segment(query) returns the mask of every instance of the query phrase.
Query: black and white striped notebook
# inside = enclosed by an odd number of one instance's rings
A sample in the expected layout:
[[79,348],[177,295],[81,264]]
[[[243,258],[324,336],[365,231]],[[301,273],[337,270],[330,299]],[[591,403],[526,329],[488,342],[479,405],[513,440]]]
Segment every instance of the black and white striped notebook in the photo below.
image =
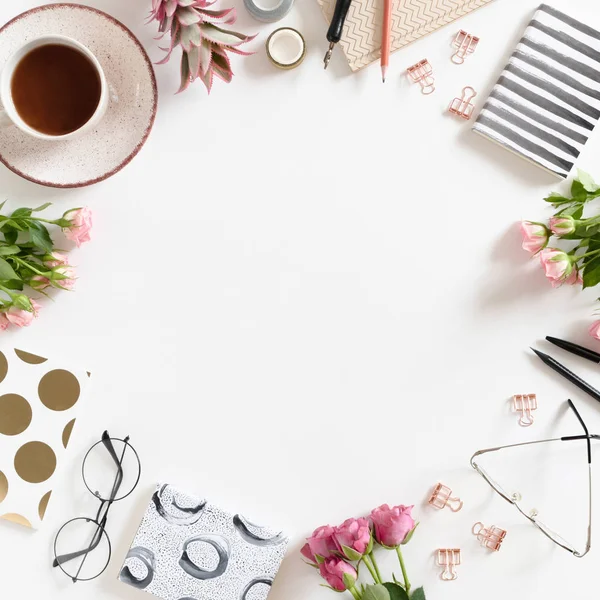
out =
[[539,8],[475,123],[473,130],[562,178],[567,177],[600,117],[600,32],[543,3]]

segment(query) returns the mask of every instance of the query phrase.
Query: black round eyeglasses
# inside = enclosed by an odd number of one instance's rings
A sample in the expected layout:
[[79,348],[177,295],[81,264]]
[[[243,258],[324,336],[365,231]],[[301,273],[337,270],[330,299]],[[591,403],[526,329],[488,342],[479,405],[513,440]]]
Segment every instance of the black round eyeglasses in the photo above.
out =
[[102,435],[101,440],[93,445],[84,457],[82,468],[82,477],[86,487],[100,502],[100,506],[95,517],[78,517],[70,520],[61,527],[54,540],[54,556],[53,567],[59,567],[74,583],[78,581],[89,581],[100,576],[108,566],[111,556],[111,544],[106,529],[108,514],[112,504],[129,496],[138,484],[141,476],[141,464],[137,452],[129,442],[129,437],[112,439],[106,430]]

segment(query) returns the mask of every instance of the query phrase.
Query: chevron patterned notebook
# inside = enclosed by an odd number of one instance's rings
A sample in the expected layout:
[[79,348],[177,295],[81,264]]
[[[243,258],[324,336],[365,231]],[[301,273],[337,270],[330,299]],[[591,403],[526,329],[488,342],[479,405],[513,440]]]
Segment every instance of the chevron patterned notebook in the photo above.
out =
[[475,123],[473,130],[561,178],[566,178],[600,118],[600,32],[543,3],[539,8]]
[[[393,13],[391,50],[395,51],[425,36],[491,2],[493,0],[394,0]],[[351,5],[344,29],[344,34],[340,43],[352,71],[357,71],[380,58],[381,54],[381,37],[383,13],[383,0],[354,0]],[[330,23],[337,0],[317,0],[321,6],[326,19]]]

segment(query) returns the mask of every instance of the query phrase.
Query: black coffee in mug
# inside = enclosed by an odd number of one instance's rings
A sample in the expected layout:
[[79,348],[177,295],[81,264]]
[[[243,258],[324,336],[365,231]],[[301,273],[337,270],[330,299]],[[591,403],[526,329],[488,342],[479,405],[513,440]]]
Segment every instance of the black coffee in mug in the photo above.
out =
[[81,128],[95,113],[101,99],[102,83],[97,69],[87,56],[73,47],[51,43],[34,48],[22,58],[14,70],[11,82],[11,92],[14,105],[19,116],[28,126],[45,135],[59,136],[71,133]]

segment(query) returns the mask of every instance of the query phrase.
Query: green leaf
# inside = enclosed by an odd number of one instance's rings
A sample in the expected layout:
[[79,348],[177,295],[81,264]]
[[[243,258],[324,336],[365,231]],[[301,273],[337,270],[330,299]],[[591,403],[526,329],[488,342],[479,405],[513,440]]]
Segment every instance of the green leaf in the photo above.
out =
[[11,216],[12,219],[27,217],[31,216],[31,209],[27,208],[19,208],[14,211]]
[[426,600],[425,592],[423,587],[418,587],[420,588],[415,589],[412,594],[411,597],[412,600]]
[[18,236],[18,231],[14,229],[11,227],[6,227],[3,231],[4,236],[7,243],[12,245],[13,243],[14,245],[17,240]]
[[593,256],[591,260],[584,265],[583,276],[583,289],[596,286],[600,281],[600,256]]
[[385,586],[377,584],[377,585],[367,585],[361,600],[391,600],[389,592]]
[[4,259],[0,258],[0,281],[13,280],[17,280],[20,278],[8,262]]
[[4,246],[0,246],[0,256],[6,256],[16,254],[18,254],[21,250],[18,246],[14,245],[2,245]]
[[347,573],[343,573],[342,578],[344,584],[347,589],[351,589],[355,587],[356,579],[356,578]]
[[567,198],[557,193],[553,192],[543,200],[547,202],[556,205],[564,204],[573,202],[573,198]]
[[353,561],[357,561],[361,559],[362,555],[354,549],[344,545],[342,545],[342,550],[344,555],[348,560]]
[[418,521],[413,528],[406,536],[403,542],[402,541],[402,545],[404,545],[408,544],[411,540],[419,524]]
[[41,212],[53,204],[51,202],[47,202],[40,206],[33,209],[32,208],[32,212]]
[[572,182],[571,191],[572,199],[578,202],[586,202],[588,194],[582,182],[576,179]]
[[600,190],[600,185],[597,185],[592,177],[587,173],[579,169],[578,170],[578,178],[581,183],[586,191],[592,193],[596,192],[596,191]]
[[1,282],[3,286],[9,289],[14,290],[22,291],[24,287],[24,285],[22,281],[18,280],[9,280],[7,281]]
[[324,563],[325,562],[325,558],[323,556],[316,554],[315,555],[315,559],[317,564],[320,565]]
[[387,590],[389,594],[391,600],[407,600],[410,598],[404,588],[399,585],[395,583],[388,582],[383,584],[383,585]]
[[557,212],[555,216],[572,216],[575,220],[579,220],[582,218],[584,210],[584,205],[577,203],[570,206],[564,208]]
[[45,226],[36,222],[32,222],[29,228],[32,244],[48,253],[51,253],[53,249],[53,242]]
[[29,297],[24,294],[21,294],[14,296],[13,301],[14,305],[21,309],[29,312],[33,312],[33,306]]
[[0,210],[4,207],[7,201],[8,200],[5,200],[1,202],[0,205]]

